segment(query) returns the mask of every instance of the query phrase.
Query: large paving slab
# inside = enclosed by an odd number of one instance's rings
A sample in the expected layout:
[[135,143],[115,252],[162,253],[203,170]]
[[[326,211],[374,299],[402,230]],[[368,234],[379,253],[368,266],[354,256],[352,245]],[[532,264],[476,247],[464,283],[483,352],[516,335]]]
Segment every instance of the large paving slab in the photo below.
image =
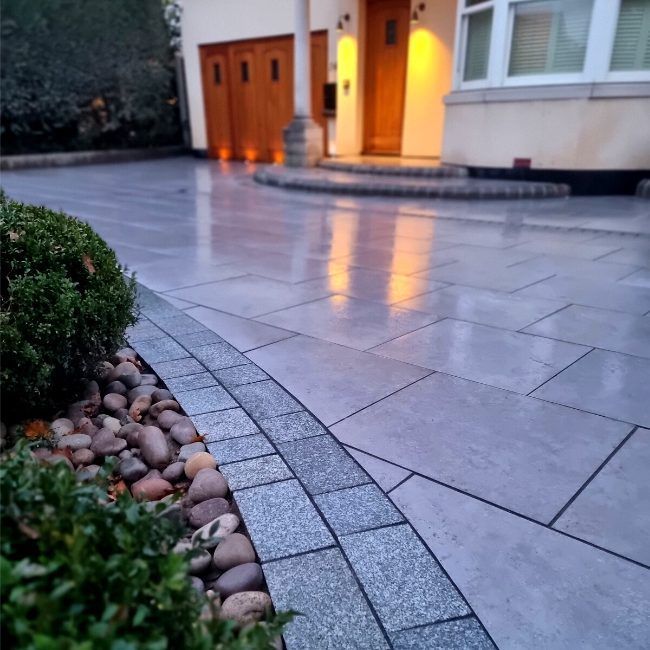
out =
[[373,354],[360,352],[324,341],[303,336],[299,336],[250,352],[248,356],[279,381],[326,424],[331,424],[427,375],[430,371],[397,361],[383,358]]
[[333,426],[332,431],[344,444],[375,454],[380,450],[382,458],[543,522],[548,523],[632,429],[630,425],[473,382],[436,373],[394,394]]
[[551,648],[555,650],[567,650],[600,648],[645,649],[650,635],[650,572],[646,569],[552,530],[420,477],[413,477],[396,489],[391,496],[440,560],[442,565],[466,597],[499,647],[505,650],[528,648]]

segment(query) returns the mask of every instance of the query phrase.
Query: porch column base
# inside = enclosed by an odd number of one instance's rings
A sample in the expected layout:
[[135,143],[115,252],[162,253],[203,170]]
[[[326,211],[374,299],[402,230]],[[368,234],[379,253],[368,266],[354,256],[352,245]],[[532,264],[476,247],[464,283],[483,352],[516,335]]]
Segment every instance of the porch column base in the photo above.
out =
[[323,156],[323,134],[321,126],[308,117],[295,117],[283,131],[284,149],[284,164],[289,167],[311,167],[316,166]]

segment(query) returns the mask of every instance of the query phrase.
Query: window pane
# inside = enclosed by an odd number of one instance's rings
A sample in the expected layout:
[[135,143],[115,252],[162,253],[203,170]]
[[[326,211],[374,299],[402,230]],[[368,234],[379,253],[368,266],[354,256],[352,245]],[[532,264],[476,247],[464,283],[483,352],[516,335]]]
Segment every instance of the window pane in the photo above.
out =
[[492,10],[490,9],[485,11],[477,12],[466,17],[466,22],[467,36],[463,80],[469,81],[487,78],[487,73],[492,23]]
[[650,0],[622,0],[621,4],[611,62],[611,71],[632,70],[650,70]]
[[582,72],[585,58],[593,0],[538,0],[540,1],[518,3],[514,9],[514,19],[509,68],[509,76],[562,73]]

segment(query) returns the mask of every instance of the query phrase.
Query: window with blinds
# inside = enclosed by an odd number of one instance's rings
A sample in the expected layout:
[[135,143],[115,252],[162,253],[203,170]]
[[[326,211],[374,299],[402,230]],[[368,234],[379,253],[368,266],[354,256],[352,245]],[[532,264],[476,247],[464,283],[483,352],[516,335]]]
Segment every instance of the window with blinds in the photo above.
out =
[[522,2],[515,5],[508,74],[513,76],[572,73],[579,73],[583,71],[588,38],[593,0],[538,0],[530,2]]
[[620,8],[610,66],[611,71],[621,71],[650,70],[650,0],[622,0]]
[[487,77],[490,44],[492,25],[492,9],[486,10],[471,14],[465,17],[466,23],[466,46],[463,76],[463,81],[470,81],[484,79]]

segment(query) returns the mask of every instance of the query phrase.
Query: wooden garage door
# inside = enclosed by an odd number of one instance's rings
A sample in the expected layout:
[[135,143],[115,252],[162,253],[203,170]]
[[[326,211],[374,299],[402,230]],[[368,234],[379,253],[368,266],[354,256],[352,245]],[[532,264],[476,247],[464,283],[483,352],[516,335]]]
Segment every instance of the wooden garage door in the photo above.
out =
[[[210,157],[244,159],[254,161],[281,162],[283,146],[282,131],[293,117],[293,36],[280,37],[204,46],[200,48],[208,140],[208,153]],[[312,33],[312,100],[314,119],[323,126],[325,143],[326,119],[323,114],[323,86],[327,78],[327,37],[325,32]]]

